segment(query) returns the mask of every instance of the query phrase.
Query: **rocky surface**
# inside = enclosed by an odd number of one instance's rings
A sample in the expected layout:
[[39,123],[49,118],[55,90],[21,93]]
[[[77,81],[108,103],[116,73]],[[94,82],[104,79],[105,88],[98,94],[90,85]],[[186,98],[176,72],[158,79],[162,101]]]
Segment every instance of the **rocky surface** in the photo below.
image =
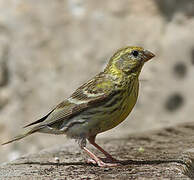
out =
[[[175,125],[179,123],[193,121],[193,95],[194,85],[193,81],[194,65],[194,0],[148,0],[144,1],[138,0],[124,0],[120,1],[108,0],[104,1],[76,0],[57,0],[53,1],[39,0],[17,0],[0,0],[0,137],[0,143],[16,135],[22,126],[39,118],[61,101],[83,82],[100,71],[115,50],[126,45],[140,45],[156,53],[156,58],[145,66],[141,76],[142,81],[139,100],[131,116],[117,128],[98,137],[104,138],[127,137],[129,133],[140,132]],[[14,159],[25,153],[32,153],[57,144],[64,144],[63,137],[58,137],[47,135],[34,135],[21,142],[0,148],[0,162]]]
[[[121,139],[104,139],[98,142],[105,148],[116,158],[120,160],[121,165],[118,167],[97,167],[93,165],[85,163],[84,156],[80,151],[80,149],[73,143],[67,143],[67,145],[55,147],[51,149],[44,150],[40,153],[28,155],[6,164],[0,166],[0,178],[3,179],[60,179],[100,179],[104,180],[111,179],[145,179],[143,180],[152,179],[182,179],[187,180],[194,178],[194,149],[191,148],[193,144],[193,138],[194,124],[185,124],[172,128],[166,128],[153,132],[138,134],[134,134],[129,137]],[[91,146],[88,147],[97,153]],[[99,156],[103,157],[100,153]]]

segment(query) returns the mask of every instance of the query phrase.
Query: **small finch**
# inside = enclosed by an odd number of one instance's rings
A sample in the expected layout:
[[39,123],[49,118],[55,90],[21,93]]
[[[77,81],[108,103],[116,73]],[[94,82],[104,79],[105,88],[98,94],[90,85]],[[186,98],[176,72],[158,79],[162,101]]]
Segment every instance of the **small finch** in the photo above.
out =
[[[97,134],[104,132],[115,127],[127,118],[136,103],[139,89],[139,75],[144,64],[146,62],[155,56],[153,53],[140,47],[129,46],[118,50],[110,59],[109,62],[103,71],[98,74],[93,78],[81,86],[68,98],[59,104],[50,112],[42,118],[24,127],[28,129],[8,142],[3,143],[3,145],[19,140],[36,132],[54,134],[65,134],[66,136],[77,140],[81,149],[83,149],[92,159],[90,162],[94,163],[102,167],[115,166],[119,165],[118,161],[96,143],[95,141]],[[104,161],[86,148],[86,140],[87,140],[107,157],[105,161]]]

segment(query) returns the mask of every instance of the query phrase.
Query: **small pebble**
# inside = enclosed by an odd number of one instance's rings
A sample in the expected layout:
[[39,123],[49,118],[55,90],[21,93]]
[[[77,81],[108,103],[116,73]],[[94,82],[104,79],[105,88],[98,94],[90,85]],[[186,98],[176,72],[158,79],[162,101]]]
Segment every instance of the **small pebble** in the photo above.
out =
[[110,170],[110,168],[105,168],[104,171],[105,172]]
[[59,157],[55,157],[55,160],[58,164],[60,161]]

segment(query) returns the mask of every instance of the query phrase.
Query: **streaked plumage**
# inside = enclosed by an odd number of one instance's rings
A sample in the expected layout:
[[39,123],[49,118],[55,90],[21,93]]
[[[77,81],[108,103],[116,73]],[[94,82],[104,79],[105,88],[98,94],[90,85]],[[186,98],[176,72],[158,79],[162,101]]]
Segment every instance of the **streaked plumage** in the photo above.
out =
[[74,138],[79,140],[81,148],[85,150],[94,160],[99,166],[108,166],[114,164],[108,164],[103,162],[93,154],[86,149],[86,139],[105,154],[109,159],[113,159],[109,154],[96,145],[95,140],[96,135],[100,133],[108,130],[116,126],[124,120],[126,119],[136,103],[138,95],[139,85],[138,77],[144,63],[155,56],[151,52],[147,51],[140,47],[131,47],[130,46],[118,50],[111,58],[104,71],[100,73],[77,89],[70,97],[66,99],[54,108],[52,111],[42,118],[26,126],[30,128],[10,141],[3,144],[5,144],[13,142],[33,133],[38,132],[54,134],[64,134],[71,138]]

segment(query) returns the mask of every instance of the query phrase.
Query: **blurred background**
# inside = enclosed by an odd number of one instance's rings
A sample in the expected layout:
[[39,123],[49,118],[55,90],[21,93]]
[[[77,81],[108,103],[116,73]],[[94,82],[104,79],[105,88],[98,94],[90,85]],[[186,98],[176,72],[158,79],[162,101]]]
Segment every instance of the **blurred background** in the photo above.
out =
[[[136,133],[176,125],[181,123],[194,121],[193,115],[194,105],[194,0],[124,0],[120,1],[110,0],[100,0],[96,1],[86,0],[56,0],[52,1],[44,0],[0,0],[0,138],[0,144],[18,134],[23,126],[42,117],[58,103],[68,96],[81,84],[102,70],[112,54],[119,48],[128,45],[142,46],[155,53],[156,57],[145,65],[140,77],[141,81],[140,94],[137,105],[127,120],[116,128],[100,135],[99,138],[120,138],[128,136],[132,133]],[[21,141],[0,148],[0,163],[12,160],[24,154],[37,152],[41,149],[67,143],[66,137],[41,134],[35,134]]]

